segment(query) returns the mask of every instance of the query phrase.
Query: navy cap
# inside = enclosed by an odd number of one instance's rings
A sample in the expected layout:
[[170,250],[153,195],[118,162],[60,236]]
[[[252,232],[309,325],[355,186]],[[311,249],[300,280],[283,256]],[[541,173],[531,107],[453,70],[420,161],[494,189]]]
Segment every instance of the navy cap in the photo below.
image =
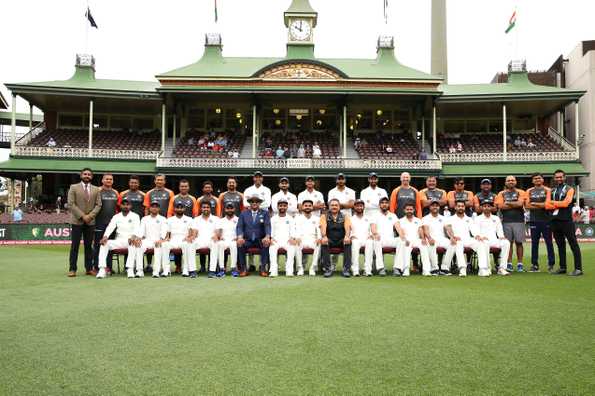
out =
[[152,200],[150,204],[150,206],[160,206],[160,205],[159,201],[155,200]]
[[482,179],[481,183],[482,185],[485,184],[492,184],[491,180],[487,178],[483,178],[485,179]]
[[374,177],[378,177],[377,173],[375,172],[370,172],[368,176],[369,178]]
[[338,173],[336,177],[336,179],[343,178],[345,179],[346,178],[344,174],[345,173]]
[[361,204],[365,205],[365,204],[364,200],[360,199],[356,199],[354,202],[354,206],[356,204]]
[[280,182],[286,181],[289,182],[289,179],[288,178],[284,176],[285,177],[281,177],[280,179]]
[[432,199],[430,203],[430,207],[432,205],[440,205],[440,204],[439,200],[435,199]]
[[307,181],[310,180],[315,180],[314,176],[310,175],[308,175],[305,180]]
[[121,203],[130,203],[129,199],[127,197],[123,197],[121,200]]
[[389,201],[389,198],[385,196],[384,196],[380,198],[379,201],[379,202],[388,201]]
[[277,201],[277,205],[281,204],[282,203],[288,204],[288,200],[285,198],[279,198],[278,203]]
[[234,208],[235,210],[235,204],[234,206],[233,202],[228,202],[225,204],[225,208]]
[[491,206],[494,206],[494,202],[493,201],[488,199],[485,199],[481,201],[481,205],[483,206],[483,205],[487,204]]
[[181,201],[179,201],[175,203],[175,207],[185,207],[184,203]]
[[260,171],[255,171],[253,175],[254,176],[263,176],[263,173]]

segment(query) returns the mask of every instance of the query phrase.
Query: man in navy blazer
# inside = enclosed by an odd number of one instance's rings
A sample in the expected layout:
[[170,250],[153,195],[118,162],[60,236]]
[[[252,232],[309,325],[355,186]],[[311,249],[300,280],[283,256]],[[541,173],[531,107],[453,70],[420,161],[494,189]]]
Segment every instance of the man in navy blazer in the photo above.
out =
[[238,262],[241,277],[247,276],[246,253],[249,248],[256,248],[260,249],[260,276],[267,277],[268,273],[267,267],[269,263],[269,247],[271,243],[271,223],[268,211],[260,209],[261,197],[257,195],[253,195],[246,198],[250,206],[241,213],[239,217],[237,227]]

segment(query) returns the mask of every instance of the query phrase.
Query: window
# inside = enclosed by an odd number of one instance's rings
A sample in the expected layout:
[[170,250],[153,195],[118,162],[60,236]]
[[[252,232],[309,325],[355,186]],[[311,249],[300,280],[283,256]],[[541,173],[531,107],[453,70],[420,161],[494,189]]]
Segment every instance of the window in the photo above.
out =
[[62,127],[84,127],[83,117],[82,115],[60,114],[59,117],[59,126]]
[[114,116],[110,118],[110,129],[130,129],[131,127],[131,118],[127,117],[118,116]]

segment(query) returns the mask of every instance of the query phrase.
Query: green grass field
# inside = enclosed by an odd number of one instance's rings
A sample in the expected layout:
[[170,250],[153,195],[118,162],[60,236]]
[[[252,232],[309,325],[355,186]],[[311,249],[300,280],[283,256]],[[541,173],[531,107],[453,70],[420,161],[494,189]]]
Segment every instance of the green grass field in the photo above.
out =
[[0,394],[106,395],[111,394],[389,394],[595,394],[595,245],[583,245],[586,276],[579,278],[526,273],[504,278],[393,278],[294,278],[196,279],[128,279],[116,277],[100,281],[90,277],[66,278],[67,249],[63,247],[0,247]]

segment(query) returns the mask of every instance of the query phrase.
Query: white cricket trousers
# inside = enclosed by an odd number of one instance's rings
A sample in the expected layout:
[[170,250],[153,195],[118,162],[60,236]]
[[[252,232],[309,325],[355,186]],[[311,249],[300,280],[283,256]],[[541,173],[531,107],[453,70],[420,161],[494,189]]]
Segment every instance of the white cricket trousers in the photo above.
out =
[[[296,247],[295,245],[291,245],[288,241],[283,241],[275,240],[269,248],[270,270],[271,276],[278,276],[278,250],[283,248],[286,252],[286,268],[285,268],[287,276],[294,276],[294,263]],[[300,263],[301,266],[301,260]]]
[[304,270],[303,265],[302,256],[303,258],[303,249],[313,249],[312,260],[309,270],[309,275],[315,275],[315,270],[318,264],[320,256],[321,246],[311,239],[302,239],[300,245],[296,246],[295,253],[295,260],[298,272],[299,273],[303,273]]
[[[439,269],[439,259],[437,251],[438,248],[442,248],[446,250],[446,252],[443,256],[442,266],[442,270],[450,271],[451,262],[454,255],[455,250],[455,246],[451,244],[450,240],[446,238],[436,238],[434,245],[427,245],[428,250],[429,254],[430,264],[430,271],[434,271]],[[450,257],[450,260],[447,258]]]
[[216,268],[218,256],[218,243],[211,238],[206,239],[200,238],[196,238],[193,243],[187,244],[187,252],[188,258],[187,262],[188,266],[185,271],[183,267],[183,274],[187,271],[191,272],[196,271],[196,253],[197,249],[210,249],[209,260],[209,271],[215,272]]
[[363,246],[364,249],[364,265],[365,273],[367,274],[371,273],[374,251],[374,239],[363,239],[355,238],[351,240],[352,260],[352,267],[351,269],[353,274],[359,274],[360,270],[360,251]]
[[218,242],[218,263],[221,270],[224,271],[225,269],[225,251],[229,249],[230,267],[232,269],[237,269],[237,244],[236,240],[227,240],[223,239]]
[[[395,255],[398,250],[399,240],[396,238],[390,238],[388,239],[382,239],[374,242],[374,252],[376,259],[376,266],[377,270],[385,269],[384,260],[383,248],[395,248]],[[366,267],[366,274],[371,273],[372,268],[369,268],[369,273]],[[396,263],[396,257],[394,257],[393,262],[393,267]]]
[[421,239],[417,238],[415,239],[407,240],[409,244],[402,240],[400,241],[400,245],[397,250],[397,254],[395,258],[395,268],[400,270],[404,276],[409,276],[411,259],[413,249],[417,248],[420,253],[422,265],[422,272],[424,275],[429,274],[430,262],[427,246],[422,244]]
[[[107,267],[107,258],[109,251],[117,249],[128,249],[128,254],[125,266],[126,269],[133,270],[135,265],[136,257],[136,252],[137,248],[133,246],[128,244],[128,239],[114,239],[112,240],[108,240],[105,245],[100,245],[99,254],[99,261],[98,265],[100,269]],[[142,262],[141,264],[141,271],[142,269]]]
[[[485,241],[479,241],[473,238],[467,238],[469,239],[458,240],[454,249],[454,255],[456,255],[456,261],[459,269],[466,268],[467,264],[466,258],[464,252],[465,248],[470,248],[477,254],[478,260],[478,265],[480,273],[485,273],[489,267],[489,244]],[[453,256],[453,249],[447,252],[444,258],[445,262],[448,263],[452,262]]]
[[184,237],[177,238],[173,237],[170,241],[164,242],[161,249],[162,253],[162,264],[164,267],[164,272],[166,269],[168,274],[170,271],[170,251],[174,249],[180,249],[182,253],[182,264],[183,268],[187,268],[188,264],[187,263],[187,242],[184,241]]
[[162,249],[161,247],[155,247],[156,240],[143,239],[141,247],[137,249],[137,256],[136,260],[137,270],[142,269],[144,260],[144,255],[148,249],[153,249],[154,253],[153,262],[153,276],[158,275],[163,267],[163,274],[168,276],[169,272],[169,253],[166,260],[164,259]]

